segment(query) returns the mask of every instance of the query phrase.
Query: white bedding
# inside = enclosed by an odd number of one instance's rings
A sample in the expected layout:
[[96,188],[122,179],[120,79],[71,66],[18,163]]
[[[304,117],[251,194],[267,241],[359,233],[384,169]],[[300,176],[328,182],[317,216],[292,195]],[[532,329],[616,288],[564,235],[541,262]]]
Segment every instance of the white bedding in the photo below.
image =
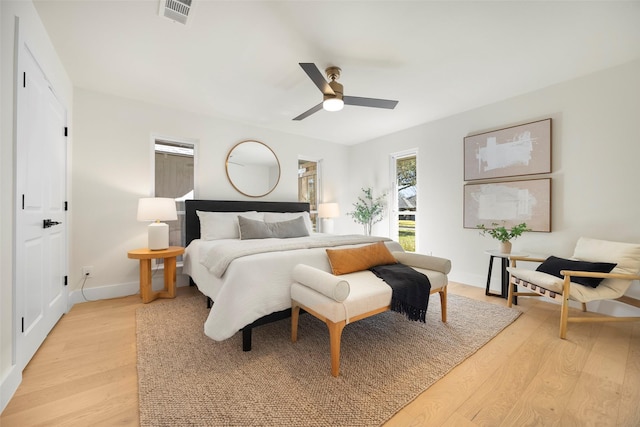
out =
[[[205,334],[216,341],[228,339],[245,326],[268,314],[290,308],[290,286],[292,282],[292,270],[295,265],[302,263],[326,271],[331,271],[324,246],[307,249],[295,249],[283,251],[272,251],[241,256],[230,261],[222,277],[218,277],[199,261],[206,258],[210,251],[219,251],[223,246],[243,242],[238,240],[221,240],[209,241],[195,240],[190,243],[185,252],[183,272],[191,276],[201,292],[210,297],[215,302],[204,325]],[[348,236],[352,239],[343,239],[351,243],[343,247],[355,247],[375,241],[384,240],[390,251],[402,251],[401,246],[396,242],[386,239],[376,238],[368,239],[364,236],[358,236],[363,243],[353,244],[353,236]],[[294,239],[306,239],[310,242],[317,242],[322,233],[317,233],[310,237]]]
[[199,261],[213,274],[217,277],[222,277],[231,262],[240,257],[269,252],[288,251],[300,249],[322,248],[376,242],[390,239],[374,236],[350,235],[337,235],[316,233],[311,236],[282,239],[274,238],[243,240],[226,240],[224,244],[210,244],[206,251],[201,251]]

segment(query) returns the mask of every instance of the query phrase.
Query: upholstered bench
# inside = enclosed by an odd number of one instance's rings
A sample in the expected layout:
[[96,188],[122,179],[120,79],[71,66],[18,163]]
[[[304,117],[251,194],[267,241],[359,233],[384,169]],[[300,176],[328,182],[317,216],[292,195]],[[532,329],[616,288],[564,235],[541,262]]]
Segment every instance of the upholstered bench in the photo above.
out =
[[[385,311],[390,309],[392,290],[384,281],[368,270],[353,272],[337,276],[306,265],[298,264],[293,271],[294,282],[291,287],[292,311],[292,325],[291,338],[293,342],[297,342],[297,334],[299,313],[301,308],[327,324],[329,331],[331,362],[331,374],[336,378],[339,373],[341,333],[344,327],[348,324]],[[451,262],[447,259],[406,252],[393,252],[392,254],[397,261],[409,266],[427,276],[431,284],[430,294],[439,293],[441,306],[442,322],[446,322],[447,276],[451,269]]]

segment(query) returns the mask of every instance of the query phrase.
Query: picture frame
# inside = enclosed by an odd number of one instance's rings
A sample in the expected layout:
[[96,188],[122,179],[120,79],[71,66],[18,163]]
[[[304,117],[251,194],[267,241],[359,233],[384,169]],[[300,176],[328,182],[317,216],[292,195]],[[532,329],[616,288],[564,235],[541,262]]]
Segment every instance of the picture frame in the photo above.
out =
[[532,231],[545,232],[551,232],[551,178],[537,178],[539,179],[465,184],[464,189],[464,228],[477,228],[478,225],[483,224],[488,228],[493,228],[492,224],[496,223],[509,228],[521,223],[526,223],[528,228]]
[[464,137],[464,180],[468,181],[551,173],[551,118]]

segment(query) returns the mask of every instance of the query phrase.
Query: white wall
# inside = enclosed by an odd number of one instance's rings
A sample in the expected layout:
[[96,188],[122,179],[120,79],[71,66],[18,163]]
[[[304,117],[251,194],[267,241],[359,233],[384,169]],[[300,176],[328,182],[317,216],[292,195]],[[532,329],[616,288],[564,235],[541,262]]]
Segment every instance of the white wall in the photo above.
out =
[[[487,249],[497,249],[497,241],[479,235],[477,231],[463,228],[463,138],[471,134],[552,117],[552,233],[527,233],[513,242],[515,251],[546,255],[570,256],[578,236],[586,236],[619,241],[640,242],[640,194],[637,187],[640,182],[640,78],[640,60],[628,64],[413,128],[355,146],[350,148],[350,201],[355,200],[361,186],[372,186],[379,192],[389,188],[390,153],[418,147],[418,243],[420,251],[452,259],[451,280],[481,287],[485,285],[489,257],[483,252]],[[388,217],[374,228],[375,234],[388,235]],[[347,220],[341,222],[342,230],[360,230]],[[630,293],[635,293],[638,288],[635,283]]]
[[[13,294],[14,214],[15,210],[14,183],[14,116],[15,48],[16,18],[19,18],[20,33],[26,42],[67,109],[68,123],[72,123],[72,107],[71,102],[73,90],[70,80],[56,53],[35,9],[30,1],[4,1],[0,1],[1,38],[0,65],[0,178],[0,343],[0,410],[3,409],[21,380],[21,372],[17,372],[13,360],[13,333],[15,329],[13,306]],[[67,140],[71,145],[71,137]]]
[[[195,184],[196,198],[230,200],[251,200],[233,189],[225,173],[225,161],[229,150],[238,142],[248,139],[258,140],[268,145],[278,156],[282,170],[280,182],[272,193],[257,200],[286,201],[297,201],[297,162],[300,155],[324,160],[325,192],[338,193],[340,184],[346,182],[346,146],[261,129],[241,124],[166,108],[91,91],[76,89],[74,103],[76,113],[74,135],[71,211],[72,215],[71,230],[70,289],[78,289],[82,283],[81,266],[94,266],[93,278],[86,280],[85,293],[90,299],[111,295],[138,292],[138,262],[127,258],[127,250],[146,246],[146,224],[135,221],[138,198],[150,195],[153,181],[151,135],[198,140]],[[82,299],[79,294],[74,293],[76,302]],[[104,291],[107,286],[116,286],[109,291]]]

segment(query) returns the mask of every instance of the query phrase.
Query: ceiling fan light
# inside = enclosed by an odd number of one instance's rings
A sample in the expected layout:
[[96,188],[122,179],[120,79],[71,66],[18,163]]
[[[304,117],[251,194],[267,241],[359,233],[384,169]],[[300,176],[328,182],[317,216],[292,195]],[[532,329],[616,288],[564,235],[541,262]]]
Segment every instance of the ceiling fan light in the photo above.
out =
[[328,98],[323,101],[323,108],[324,110],[333,112],[334,111],[340,111],[344,106],[344,102],[342,99],[336,98]]

